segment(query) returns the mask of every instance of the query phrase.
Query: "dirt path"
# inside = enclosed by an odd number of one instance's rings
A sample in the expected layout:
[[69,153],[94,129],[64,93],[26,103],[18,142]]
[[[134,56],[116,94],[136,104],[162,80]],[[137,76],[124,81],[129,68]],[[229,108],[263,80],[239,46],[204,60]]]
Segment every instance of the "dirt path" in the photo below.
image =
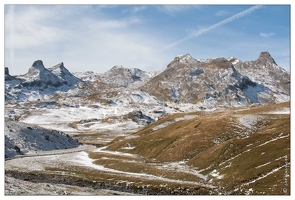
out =
[[68,154],[78,152],[89,151],[87,150],[95,149],[96,147],[92,145],[82,145],[76,148],[64,149],[48,151],[40,151],[33,153],[26,154],[24,155],[20,155],[10,158],[6,158],[5,161],[10,160],[23,158],[28,157],[37,157],[53,155],[57,155]]

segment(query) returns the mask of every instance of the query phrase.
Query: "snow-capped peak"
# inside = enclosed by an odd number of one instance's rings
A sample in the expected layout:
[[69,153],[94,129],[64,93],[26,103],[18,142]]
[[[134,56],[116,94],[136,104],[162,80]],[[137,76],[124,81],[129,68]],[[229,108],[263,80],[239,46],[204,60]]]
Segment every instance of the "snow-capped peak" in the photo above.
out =
[[194,61],[196,60],[192,58],[190,54],[186,54],[178,58],[178,61],[181,63],[188,63],[192,62],[193,59]]
[[241,61],[237,58],[233,57],[228,57],[230,58],[226,59],[234,65],[240,62]]
[[48,69],[50,71],[55,75],[62,81],[66,81],[69,85],[75,84],[79,82],[81,82],[81,80],[76,77],[69,72],[64,66],[64,63],[62,62]]
[[45,69],[43,64],[42,60],[38,60],[34,62],[32,66],[33,68],[42,70]]
[[115,65],[114,68],[113,66],[111,70],[123,69],[125,68],[121,65]]

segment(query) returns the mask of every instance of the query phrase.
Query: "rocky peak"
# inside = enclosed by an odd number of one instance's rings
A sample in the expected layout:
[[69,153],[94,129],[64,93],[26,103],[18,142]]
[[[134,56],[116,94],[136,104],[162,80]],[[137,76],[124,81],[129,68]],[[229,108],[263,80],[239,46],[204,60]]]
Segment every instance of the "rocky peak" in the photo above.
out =
[[28,72],[28,75],[35,75],[40,73],[41,72],[46,71],[45,67],[44,66],[42,61],[41,60],[37,60],[37,62],[36,60],[30,68]]
[[269,53],[270,52],[261,52],[258,58],[255,62],[257,65],[261,65],[265,66],[269,64],[273,64],[277,65],[275,61]]
[[34,68],[42,70],[46,68],[44,66],[42,60],[38,60],[34,62],[32,66]]
[[51,69],[60,68],[65,68],[64,65],[64,63],[62,62],[52,67],[51,68]]
[[66,83],[70,85],[75,84],[81,81],[81,80],[76,77],[67,70],[63,62],[60,63],[48,69],[50,71],[55,75],[58,77],[61,82]]
[[116,65],[110,69],[113,70],[123,69],[125,68],[121,65]]
[[226,59],[234,65],[238,64],[236,63],[241,63],[241,62],[238,58],[234,57],[228,57],[230,58]]
[[64,63],[62,62],[58,64],[50,68],[49,67],[49,71],[50,71],[56,75],[62,75],[70,73],[64,66]]
[[12,80],[15,78],[9,74],[9,70],[8,67],[5,67],[5,80]]
[[9,72],[9,71],[8,67],[5,67],[5,75],[10,75]]
[[221,69],[231,69],[232,67],[232,63],[226,59],[224,58],[215,58],[217,59],[213,59],[206,65],[209,67],[213,67]]
[[173,61],[169,64],[168,63],[167,68],[174,66],[176,66],[180,64],[190,65],[194,65],[200,62],[198,61],[192,57],[191,56],[190,54],[186,54],[184,55],[180,55],[175,57]]
[[49,85],[51,85],[57,87],[63,84],[63,81],[59,80],[59,77],[58,77],[49,70],[45,68],[42,61],[40,60],[36,60],[30,68],[27,74],[23,75],[22,78],[26,80],[23,82],[22,83],[23,86],[42,86],[46,87]]

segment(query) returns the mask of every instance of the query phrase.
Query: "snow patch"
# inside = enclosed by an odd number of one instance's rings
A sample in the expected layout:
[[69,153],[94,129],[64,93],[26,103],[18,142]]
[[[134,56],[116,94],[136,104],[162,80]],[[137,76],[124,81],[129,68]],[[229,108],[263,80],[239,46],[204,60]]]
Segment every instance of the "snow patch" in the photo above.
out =
[[279,110],[266,112],[263,114],[290,114],[290,108],[284,108],[281,110]]
[[215,169],[208,175],[210,175],[218,179],[222,179],[224,176],[225,175],[220,175],[218,171]]
[[188,120],[192,119],[198,116],[196,115],[185,115],[185,116],[173,119],[165,122],[156,126],[152,129],[154,131],[164,128],[169,125],[179,121]]
[[240,124],[250,129],[253,129],[255,124],[257,124],[257,122],[263,120],[263,117],[259,116],[249,115],[245,115],[247,116],[240,117],[239,120]]

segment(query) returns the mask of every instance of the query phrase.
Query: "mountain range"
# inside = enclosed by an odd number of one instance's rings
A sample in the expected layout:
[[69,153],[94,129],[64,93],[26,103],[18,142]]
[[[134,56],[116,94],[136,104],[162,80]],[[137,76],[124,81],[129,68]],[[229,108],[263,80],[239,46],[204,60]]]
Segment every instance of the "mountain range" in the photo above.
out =
[[[268,52],[261,52],[257,60],[244,62],[237,58],[232,57],[228,58],[195,59],[188,54],[175,57],[173,61],[169,63],[165,70],[156,72],[148,72],[135,68],[125,68],[121,65],[115,66],[105,73],[83,72],[70,73],[65,67],[63,63],[58,64],[50,68],[45,68],[41,60],[35,61],[26,74],[17,76],[10,76],[8,68],[5,68],[5,94],[6,100],[12,99],[22,101],[31,100],[34,95],[38,99],[49,98],[58,93],[68,97],[67,91],[71,90],[76,95],[83,97],[93,95],[106,99],[110,96],[111,98],[116,99],[119,91],[130,90],[138,90],[143,91],[163,102],[180,103],[188,103],[196,105],[202,108],[214,108],[223,107],[242,106],[254,104],[264,105],[288,101],[290,98],[290,73],[277,65],[275,61]],[[98,95],[108,93],[112,90],[112,95]],[[34,94],[29,93],[34,90]]]

